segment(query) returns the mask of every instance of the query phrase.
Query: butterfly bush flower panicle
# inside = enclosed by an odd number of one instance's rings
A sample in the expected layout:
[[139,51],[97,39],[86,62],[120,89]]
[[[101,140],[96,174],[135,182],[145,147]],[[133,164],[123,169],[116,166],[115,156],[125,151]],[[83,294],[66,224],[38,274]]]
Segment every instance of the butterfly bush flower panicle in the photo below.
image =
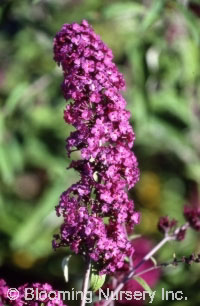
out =
[[[139,222],[139,215],[134,209],[134,202],[128,199],[127,191],[135,185],[139,178],[137,159],[132,151],[135,135],[129,122],[130,114],[126,109],[126,102],[120,93],[125,87],[125,80],[113,62],[113,56],[112,52],[84,19],[81,24],[64,24],[54,39],[54,60],[63,68],[64,78],[62,88],[65,98],[70,100],[64,112],[64,118],[66,123],[74,125],[75,129],[66,140],[66,149],[69,157],[73,151],[80,151],[81,159],[77,161],[72,161],[70,167],[79,172],[80,180],[61,195],[59,204],[56,208],[57,215],[65,218],[60,229],[60,234],[55,236],[53,243],[55,249],[61,246],[68,246],[76,253],[81,254],[97,263],[101,273],[110,273],[122,267],[126,256],[131,256],[134,250],[125,233],[124,224],[132,228]],[[105,217],[108,222],[104,223]]]

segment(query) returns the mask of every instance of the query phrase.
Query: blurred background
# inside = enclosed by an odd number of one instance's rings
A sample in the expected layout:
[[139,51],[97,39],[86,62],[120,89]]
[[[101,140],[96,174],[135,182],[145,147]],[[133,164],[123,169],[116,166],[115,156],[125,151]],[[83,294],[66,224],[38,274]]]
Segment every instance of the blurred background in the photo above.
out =
[[[116,63],[126,79],[127,89],[124,95],[128,102],[128,108],[132,114],[132,122],[136,136],[134,151],[138,157],[141,173],[140,181],[130,194],[142,216],[140,225],[136,227],[135,232],[144,235],[155,243],[162,238],[156,229],[159,216],[166,215],[176,218],[182,225],[184,221],[182,211],[186,203],[193,205],[200,204],[199,184],[200,180],[200,18],[200,1],[174,0],[140,0],[136,1],[92,0],[4,0],[0,0],[1,31],[0,36],[0,174],[0,277],[5,278],[10,286],[18,286],[28,281],[50,282],[58,289],[68,288],[64,281],[61,265],[62,258],[70,252],[65,248],[54,253],[51,246],[52,234],[57,232],[60,221],[55,215],[54,207],[58,202],[60,193],[78,179],[76,173],[66,169],[69,163],[65,150],[65,139],[72,129],[63,122],[63,111],[66,103],[61,92],[62,73],[53,60],[52,43],[55,33],[59,31],[63,23],[79,22],[83,19],[87,19],[102,38],[113,51]],[[182,265],[164,270],[156,291],[163,287],[167,290],[182,290],[189,300],[170,302],[170,305],[199,305],[200,297],[200,265],[196,264],[189,267]],[[184,242],[170,244],[163,248],[157,257],[160,262],[172,260],[174,252],[178,257],[200,251],[199,237],[195,232],[189,231]],[[83,271],[83,264],[80,258],[76,256],[70,260],[70,287],[80,288]],[[158,297],[154,301],[154,305],[165,305],[167,301],[163,301]]]

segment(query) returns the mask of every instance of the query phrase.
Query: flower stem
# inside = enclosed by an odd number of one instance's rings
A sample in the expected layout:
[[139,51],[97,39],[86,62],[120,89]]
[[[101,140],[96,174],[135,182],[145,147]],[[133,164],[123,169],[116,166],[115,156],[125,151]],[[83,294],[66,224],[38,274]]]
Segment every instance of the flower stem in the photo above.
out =
[[86,297],[88,288],[90,273],[91,267],[91,262],[92,261],[88,260],[86,269],[83,281],[82,291],[83,293],[83,298],[81,302],[80,306],[85,306],[86,301]]
[[165,236],[150,252],[146,255],[145,256],[136,266],[134,269],[134,271],[139,268],[142,264],[151,258],[165,243],[171,240],[174,240],[174,237],[172,236]]
[[147,254],[144,257],[136,266],[135,268],[130,270],[127,276],[124,277],[124,278],[119,284],[116,288],[113,293],[109,298],[103,305],[103,306],[107,306],[111,303],[113,299],[119,292],[123,287],[125,283],[135,275],[135,271],[143,264],[153,256],[164,244],[171,240],[174,240],[174,236],[169,236],[167,235]]

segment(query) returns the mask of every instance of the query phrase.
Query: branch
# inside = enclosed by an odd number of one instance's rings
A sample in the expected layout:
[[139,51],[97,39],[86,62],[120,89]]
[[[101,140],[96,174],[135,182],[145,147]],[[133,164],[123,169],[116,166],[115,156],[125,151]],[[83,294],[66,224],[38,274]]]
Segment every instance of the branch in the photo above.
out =
[[87,263],[86,271],[84,277],[82,289],[83,294],[83,298],[81,302],[81,305],[79,306],[85,306],[86,301],[86,297],[88,288],[90,273],[91,267],[91,262],[90,259]]

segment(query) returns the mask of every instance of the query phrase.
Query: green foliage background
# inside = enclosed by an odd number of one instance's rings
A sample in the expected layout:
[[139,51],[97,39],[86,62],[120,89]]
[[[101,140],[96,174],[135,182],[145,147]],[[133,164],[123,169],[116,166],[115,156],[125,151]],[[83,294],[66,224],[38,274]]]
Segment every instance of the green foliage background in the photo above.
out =
[[[113,51],[117,65],[126,78],[127,86],[126,97],[136,135],[135,150],[141,168],[141,179],[129,196],[134,198],[137,208],[142,214],[141,224],[136,228],[136,232],[145,235],[156,242],[161,238],[156,227],[159,216],[168,215],[178,219],[180,223],[184,222],[182,214],[183,205],[187,203],[199,203],[200,161],[200,18],[200,1],[170,0],[117,1],[113,0],[34,0],[5,0],[0,2],[1,29],[0,38],[0,56],[1,60],[0,77],[0,239],[0,277],[4,277],[10,285],[19,285],[27,281],[49,281],[58,288],[67,288],[62,275],[61,260],[69,251],[64,249],[54,253],[51,247],[52,234],[57,231],[60,220],[55,216],[54,207],[58,202],[60,193],[78,179],[76,174],[71,170],[65,171],[69,163],[65,150],[65,139],[69,134],[71,128],[62,121],[65,102],[60,89],[62,74],[53,61],[52,47],[53,37],[63,24],[87,19]],[[169,290],[182,290],[189,300],[170,302],[170,305],[199,305],[200,266],[196,264],[190,267],[181,266],[165,270],[159,284],[155,290],[160,291],[162,287]],[[199,235],[190,231],[183,243],[173,243],[163,248],[158,257],[160,261],[172,260],[174,251],[178,257],[200,251]],[[80,288],[83,264],[80,258],[71,258],[70,263],[70,286]],[[163,305],[167,304],[158,297],[153,304]]]

